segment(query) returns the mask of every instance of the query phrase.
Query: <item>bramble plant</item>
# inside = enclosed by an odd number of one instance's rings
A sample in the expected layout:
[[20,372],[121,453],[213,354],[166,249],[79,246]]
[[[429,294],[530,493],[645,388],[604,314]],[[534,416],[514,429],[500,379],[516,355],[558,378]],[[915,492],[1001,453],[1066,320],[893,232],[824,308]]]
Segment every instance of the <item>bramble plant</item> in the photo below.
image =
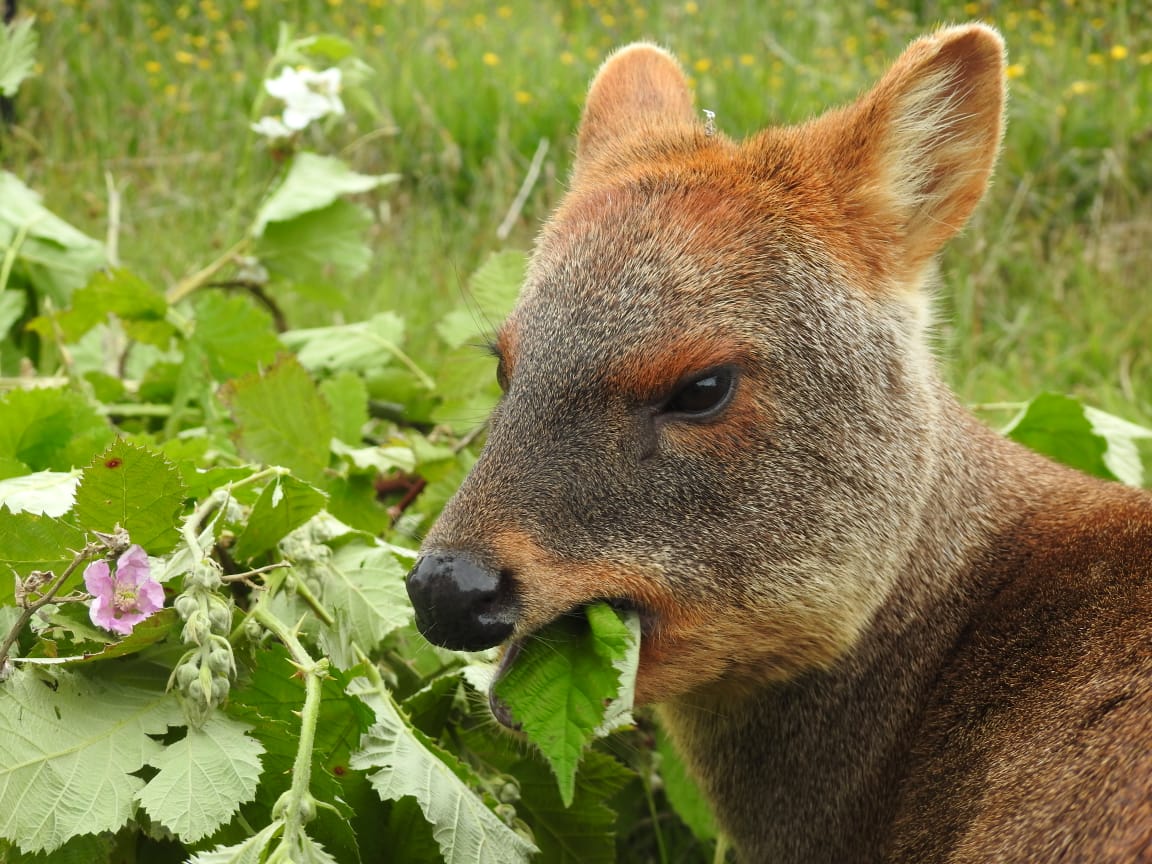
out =
[[[359,321],[288,329],[280,301],[291,295],[322,296],[366,271],[374,255],[367,239],[396,174],[361,173],[346,155],[370,73],[351,41],[329,34],[297,36],[283,26],[253,106],[237,129],[248,135],[237,176],[272,175],[267,188],[220,218],[233,232],[222,253],[162,289],[121,262],[115,232],[102,243],[53,214],[18,176],[0,170],[0,711],[0,857],[7,861],[292,862],[609,862],[628,851],[615,835],[626,824],[637,860],[724,860],[724,846],[703,803],[650,714],[629,711],[641,637],[636,619],[601,604],[557,623],[519,647],[515,665],[432,648],[416,634],[403,582],[421,535],[476,459],[486,413],[499,395],[489,361],[474,347],[510,308],[524,274],[525,255],[511,250],[492,255],[468,281],[468,296],[427,327],[396,310],[377,311]],[[1045,394],[1023,405],[1007,430],[1011,437],[1090,472],[1138,484],[1145,480],[1136,442],[1152,432],[1059,395]],[[34,69],[35,32],[25,19],[0,32],[0,93],[10,95]],[[510,713],[534,748],[500,730],[489,715],[489,703]],[[434,350],[409,351],[412,324],[430,333]]]

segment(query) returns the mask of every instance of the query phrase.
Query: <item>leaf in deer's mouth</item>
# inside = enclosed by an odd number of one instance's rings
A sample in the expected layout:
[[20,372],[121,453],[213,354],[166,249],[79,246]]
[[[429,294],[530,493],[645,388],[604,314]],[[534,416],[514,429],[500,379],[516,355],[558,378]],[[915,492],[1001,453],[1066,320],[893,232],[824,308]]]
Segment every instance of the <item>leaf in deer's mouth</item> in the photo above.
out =
[[503,725],[522,730],[549,762],[555,774],[565,806],[572,802],[576,769],[585,747],[594,739],[630,722],[640,644],[640,615],[634,610],[621,610],[601,601],[557,618],[541,630],[508,646],[489,693],[493,714]]

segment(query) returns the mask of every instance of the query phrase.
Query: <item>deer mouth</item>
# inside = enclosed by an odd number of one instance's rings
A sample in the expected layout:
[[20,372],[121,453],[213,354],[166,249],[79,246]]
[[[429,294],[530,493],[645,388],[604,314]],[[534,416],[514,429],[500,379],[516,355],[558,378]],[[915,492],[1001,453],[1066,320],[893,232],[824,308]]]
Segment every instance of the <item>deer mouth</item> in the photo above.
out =
[[554,621],[570,616],[583,616],[586,608],[596,602],[603,602],[620,612],[637,612],[641,617],[641,642],[651,629],[652,616],[638,604],[626,598],[597,598],[577,605],[565,611],[540,628],[521,637],[510,640],[504,647],[490,686],[488,696],[489,708],[494,718],[503,726],[511,730],[519,732],[521,728],[513,716],[510,707],[496,695],[496,685],[514,664],[528,641],[537,637],[539,633]]

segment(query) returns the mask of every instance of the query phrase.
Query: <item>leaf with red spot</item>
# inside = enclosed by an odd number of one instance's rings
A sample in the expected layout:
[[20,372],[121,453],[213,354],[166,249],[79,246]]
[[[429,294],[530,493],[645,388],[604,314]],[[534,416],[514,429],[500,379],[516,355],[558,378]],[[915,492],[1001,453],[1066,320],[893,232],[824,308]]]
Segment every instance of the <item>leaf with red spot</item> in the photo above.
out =
[[177,526],[186,489],[176,466],[160,453],[117,440],[84,469],[76,494],[75,516],[85,530],[109,533],[118,525],[128,531],[131,540],[153,555],[165,554],[175,546],[179,538]]

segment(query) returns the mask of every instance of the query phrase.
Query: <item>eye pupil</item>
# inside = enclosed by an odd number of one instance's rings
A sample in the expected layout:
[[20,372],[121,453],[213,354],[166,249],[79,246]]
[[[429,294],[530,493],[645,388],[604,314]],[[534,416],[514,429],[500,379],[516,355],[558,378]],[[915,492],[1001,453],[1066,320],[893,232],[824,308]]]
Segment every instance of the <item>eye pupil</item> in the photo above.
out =
[[718,408],[724,403],[732,389],[733,377],[729,371],[719,370],[706,373],[681,387],[666,404],[665,411],[691,415],[699,415],[706,414]]

